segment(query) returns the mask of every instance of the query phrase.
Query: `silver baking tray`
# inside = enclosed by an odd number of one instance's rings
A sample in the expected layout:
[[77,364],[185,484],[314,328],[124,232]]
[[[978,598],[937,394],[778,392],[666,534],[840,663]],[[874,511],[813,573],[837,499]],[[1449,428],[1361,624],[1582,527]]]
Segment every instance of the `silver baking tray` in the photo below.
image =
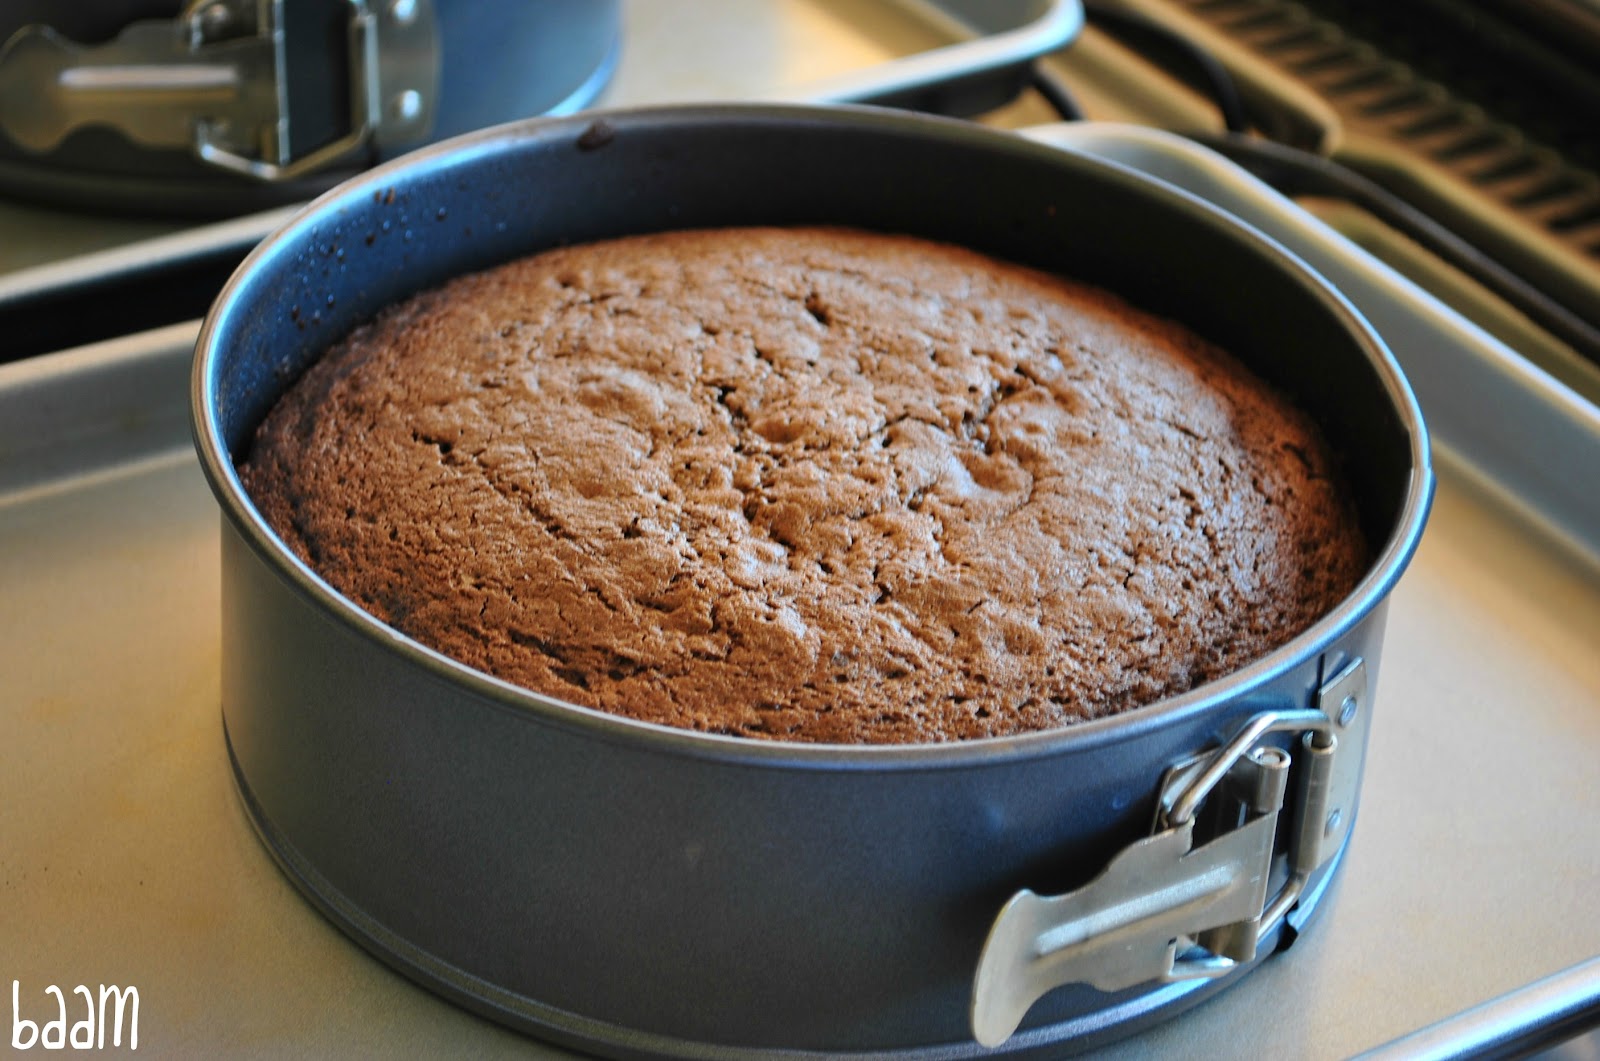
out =
[[[218,718],[218,515],[188,442],[187,381],[194,322],[0,368],[0,982],[17,981],[21,1016],[44,1022],[57,1012],[46,987],[59,984],[77,1021],[76,985],[138,987],[140,1048],[162,1056],[562,1056],[440,1000],[367,956],[301,899],[257,841],[233,790]],[[1066,149],[1096,152],[1192,189],[1259,225],[1335,279],[1386,336],[1416,385],[1439,447],[1437,501],[1421,550],[1393,596],[1359,824],[1329,906],[1303,941],[1199,1009],[1103,1051],[1103,1057],[1345,1057],[1490,1002],[1452,1024],[1455,1045],[1538,1031],[1553,1020],[1552,990],[1524,986],[1600,954],[1600,833],[1588,821],[1600,795],[1600,516],[1591,490],[1600,460],[1600,415],[1471,325],[1241,172],[1185,143],[1137,129],[1087,125],[1035,131]],[[1594,998],[1593,966],[1559,999]]]

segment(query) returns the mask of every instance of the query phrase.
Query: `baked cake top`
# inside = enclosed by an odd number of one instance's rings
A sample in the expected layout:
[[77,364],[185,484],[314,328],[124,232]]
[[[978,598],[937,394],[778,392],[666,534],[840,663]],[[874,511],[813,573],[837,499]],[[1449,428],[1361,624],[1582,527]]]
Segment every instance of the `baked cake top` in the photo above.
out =
[[381,620],[457,660],[546,695],[648,721],[738,736],[834,743],[930,742],[1032,731],[1130,709],[1229,673],[1285,642],[1335,605],[1363,573],[1367,554],[1328,452],[1309,419],[1211,345],[1097,290],[947,245],[841,229],[742,229],[672,232],[561,249],[462,278],[387,311],[318,361],[267,416],[240,471],[250,496],[279,536],[334,587]]

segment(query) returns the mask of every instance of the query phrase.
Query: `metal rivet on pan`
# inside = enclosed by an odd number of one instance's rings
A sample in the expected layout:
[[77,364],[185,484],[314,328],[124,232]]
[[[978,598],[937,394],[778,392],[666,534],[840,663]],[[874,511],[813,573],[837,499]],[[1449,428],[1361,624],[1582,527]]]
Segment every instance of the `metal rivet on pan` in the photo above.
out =
[[1338,809],[1334,809],[1328,816],[1325,828],[1325,834],[1330,836],[1336,832],[1342,821],[1342,812]]
[[224,3],[214,3],[203,8],[199,13],[203,34],[208,38],[215,37],[228,27],[232,19],[231,13]]
[[392,18],[401,25],[409,24],[415,18],[417,10],[416,0],[394,0],[389,6],[389,12]]
[[394,96],[389,103],[392,114],[400,121],[410,121],[416,119],[422,110],[422,100],[420,94],[414,90],[406,90]]
[[1346,726],[1352,722],[1356,715],[1359,706],[1358,699],[1353,695],[1345,697],[1342,702],[1338,718],[1339,725]]

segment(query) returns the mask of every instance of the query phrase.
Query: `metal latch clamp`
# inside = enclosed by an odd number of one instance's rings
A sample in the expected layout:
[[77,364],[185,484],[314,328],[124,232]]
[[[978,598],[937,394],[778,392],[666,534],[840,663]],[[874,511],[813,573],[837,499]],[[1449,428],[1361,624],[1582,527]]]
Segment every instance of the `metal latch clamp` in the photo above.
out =
[[[1170,767],[1162,778],[1153,833],[1121,850],[1094,880],[1072,892],[1046,898],[1024,889],[1008,900],[992,925],[976,970],[971,1005],[971,1028],[978,1043],[993,1048],[1009,1038],[1033,1004],[1049,990],[1068,983],[1086,983],[1108,992],[1143,984],[1223,976],[1255,958],[1260,940],[1276,928],[1295,906],[1311,876],[1339,851],[1351,825],[1365,746],[1367,676],[1363,661],[1356,658],[1317,691],[1315,708],[1264,712],[1253,717],[1221,748]],[[1291,774],[1292,753],[1260,742],[1270,733],[1298,733],[1294,755],[1304,759],[1296,771],[1283,884],[1271,894],[1279,820]],[[1196,847],[1197,835],[1211,835]]]
[[22,148],[41,153],[53,150],[75,129],[93,124],[112,128],[133,142],[153,147],[188,147],[207,164],[266,182],[300,177],[371,142],[417,142],[431,129],[438,91],[439,53],[431,0],[193,0],[177,20],[132,22],[111,42],[85,47],[66,40],[48,26],[30,25],[16,32],[0,51],[0,131]]

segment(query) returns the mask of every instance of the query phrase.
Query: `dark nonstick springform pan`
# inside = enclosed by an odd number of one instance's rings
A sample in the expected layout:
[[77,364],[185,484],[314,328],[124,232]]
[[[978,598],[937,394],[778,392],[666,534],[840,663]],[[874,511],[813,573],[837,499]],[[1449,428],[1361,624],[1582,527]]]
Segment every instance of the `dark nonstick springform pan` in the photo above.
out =
[[[605,1054],[717,1057],[832,1053],[952,1058],[1089,1046],[1195,1004],[1300,935],[1337,867],[1354,823],[1387,597],[1417,544],[1433,486],[1425,434],[1414,399],[1389,354],[1351,306],[1281,248],[1198,201],[1123,169],[961,122],[870,110],[717,106],[592,115],[502,127],[436,146],[366,174],[319,199],[249,256],[218,299],[200,337],[192,394],[198,450],[223,512],[223,723],[239,789],[264,842],[309,900],[355,939],[408,976],[490,1017],[559,1043]],[[1311,412],[1341,456],[1375,560],[1351,596],[1288,645],[1225,679],[1118,717],[1025,736],[923,746],[798,745],[676,731],[567,705],[476,673],[390,630],[336,594],[274,538],[242,491],[234,467],[268,406],[318,353],[388,304],[451,277],[558,244],[688,226],[816,222],[917,234],[1084,279],[1188,325],[1233,353]]]

